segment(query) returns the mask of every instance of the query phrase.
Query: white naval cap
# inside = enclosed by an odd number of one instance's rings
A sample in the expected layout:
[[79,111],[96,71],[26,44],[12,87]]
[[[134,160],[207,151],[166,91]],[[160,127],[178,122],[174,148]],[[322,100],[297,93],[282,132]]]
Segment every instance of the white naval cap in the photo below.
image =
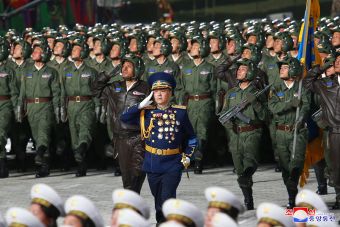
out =
[[258,222],[263,222],[268,223],[274,226],[292,227],[296,226],[295,225],[291,216],[289,216],[285,215],[285,209],[275,204],[264,202],[266,203],[261,203],[258,207],[256,213]]
[[172,220],[168,221],[167,221],[161,224],[159,227],[185,227],[184,225],[176,221]]
[[143,215],[145,219],[149,219],[150,215],[150,210],[145,200],[137,193],[133,191],[125,189],[117,189],[113,191],[112,195],[113,205],[114,209],[129,208],[134,210]]
[[297,194],[296,199],[296,205],[300,207],[307,207],[310,209],[315,209],[319,211],[327,212],[329,211],[328,207],[323,200],[319,195],[312,191],[307,189],[303,189]]
[[211,227],[238,227],[238,225],[235,221],[234,219],[233,219],[228,215],[224,213],[218,212],[213,217],[211,221]]
[[135,211],[131,209],[127,208],[123,208],[118,211],[118,215],[117,222],[118,226],[138,227],[150,227],[151,225],[149,221],[147,220],[141,215]]
[[32,202],[37,203],[41,205],[46,207],[50,207],[52,205],[60,212],[60,216],[64,216],[65,215],[64,208],[64,202],[56,191],[48,185],[39,183],[40,184],[35,184],[31,189],[31,198]]
[[14,226],[18,226],[22,225],[28,227],[44,227],[43,223],[41,223],[39,219],[32,214],[32,213],[27,210],[23,208],[18,207],[14,207],[7,210],[6,215],[6,220],[7,224],[9,227]]
[[167,220],[176,220],[190,225],[190,224],[194,223],[196,227],[203,227],[204,221],[203,214],[196,206],[189,202],[183,200],[177,199],[170,199],[166,201],[165,201],[163,205],[162,210],[164,215]]
[[228,190],[221,187],[219,187],[213,186],[215,187],[210,187],[206,188],[205,192],[205,196],[209,203],[208,207],[212,207],[222,209],[227,211],[231,211],[235,209],[237,210],[236,212],[241,214],[242,213],[243,213],[245,209],[240,200],[236,195]]
[[104,227],[104,221],[97,208],[92,201],[85,197],[80,195],[74,195],[66,200],[65,205],[65,209],[66,215],[74,215],[84,220],[89,219],[94,223],[96,227]]
[[6,227],[7,225],[1,213],[0,214],[0,227]]

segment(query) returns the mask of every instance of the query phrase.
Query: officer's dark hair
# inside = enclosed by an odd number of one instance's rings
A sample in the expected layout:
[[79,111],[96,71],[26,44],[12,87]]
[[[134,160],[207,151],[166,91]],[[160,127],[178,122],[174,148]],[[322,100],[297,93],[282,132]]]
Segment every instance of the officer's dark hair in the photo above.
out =
[[35,204],[39,205],[41,209],[47,217],[52,219],[52,223],[48,226],[51,227],[55,227],[59,226],[57,224],[57,220],[60,215],[60,213],[58,209],[54,206],[52,205],[49,207],[44,206],[38,203],[34,203],[34,202],[31,204]]
[[78,218],[78,219],[81,223],[82,227],[96,227],[94,223],[91,219],[87,218],[88,219],[84,219],[75,214],[70,214],[72,215],[77,218]]

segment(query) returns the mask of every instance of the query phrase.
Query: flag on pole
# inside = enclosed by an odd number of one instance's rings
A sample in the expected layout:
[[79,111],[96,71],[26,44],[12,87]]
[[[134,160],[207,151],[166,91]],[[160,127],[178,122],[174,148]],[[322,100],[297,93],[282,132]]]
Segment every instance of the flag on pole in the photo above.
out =
[[[304,67],[304,74],[305,76],[307,71],[317,64],[321,64],[321,61],[318,50],[314,43],[314,32],[316,29],[318,20],[320,16],[320,9],[319,0],[306,0],[306,8],[304,16],[304,23],[302,24],[299,36],[299,41],[298,58]],[[307,122],[309,134],[308,142],[306,149],[304,168],[300,180],[300,186],[303,187],[307,183],[307,179],[309,176],[309,170],[310,166],[311,166],[319,161],[324,157],[322,145],[322,130],[319,129],[314,121],[308,118]]]

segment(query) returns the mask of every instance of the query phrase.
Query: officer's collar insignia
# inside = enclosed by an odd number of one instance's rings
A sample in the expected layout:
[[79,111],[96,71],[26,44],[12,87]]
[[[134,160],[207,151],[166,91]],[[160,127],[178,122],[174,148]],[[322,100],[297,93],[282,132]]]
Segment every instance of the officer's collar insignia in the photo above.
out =
[[1,78],[8,76],[8,74],[6,73],[0,73],[0,77],[3,77]]
[[51,74],[42,74],[42,78],[50,78],[51,76]]
[[207,75],[211,72],[205,70],[203,71],[201,71],[200,74],[203,75]]
[[133,95],[140,96],[145,95],[145,93],[137,92],[139,91],[133,91]]
[[[171,105],[171,107],[181,109],[186,109],[187,107],[183,105]],[[176,112],[176,111],[175,110],[175,112]],[[171,114],[170,115],[171,117]]]
[[86,78],[90,77],[90,74],[82,74],[81,76],[82,78]]

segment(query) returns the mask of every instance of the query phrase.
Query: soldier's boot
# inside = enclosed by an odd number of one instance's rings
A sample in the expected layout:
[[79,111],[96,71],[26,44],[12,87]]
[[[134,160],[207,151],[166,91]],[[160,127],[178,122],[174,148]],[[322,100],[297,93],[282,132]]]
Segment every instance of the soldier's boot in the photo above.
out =
[[325,173],[326,163],[324,159],[314,165],[314,169],[318,185],[318,189],[317,189],[316,193],[320,195],[324,195],[328,194],[327,189],[327,179],[325,175]]
[[85,160],[87,148],[87,144],[85,143],[83,143],[76,149],[75,154],[75,159],[78,165],[77,171],[75,176],[77,177],[81,177],[86,176],[87,170],[86,162]]
[[7,167],[7,164],[5,159],[0,159],[0,178],[8,178],[9,176],[9,171]]
[[251,187],[241,187],[242,192],[244,196],[244,203],[247,210],[254,210],[254,209],[253,192]]
[[203,165],[201,160],[195,160],[195,165],[194,174],[202,174],[203,170]]
[[288,201],[287,208],[290,209],[294,209],[292,208],[296,206],[295,201],[296,196],[298,193],[298,188],[297,188],[299,177],[299,173],[298,169],[293,169],[293,170],[290,177],[289,178],[286,183],[286,187],[288,194]]
[[44,157],[46,150],[47,152],[47,147],[42,145],[42,146],[39,147],[36,152],[36,155],[34,161],[35,159],[35,164],[38,166],[40,166],[44,164]]
[[340,209],[340,188],[335,188],[336,196],[336,201],[332,207],[332,210],[336,210]]
[[114,167],[115,171],[114,172],[114,176],[121,176],[122,174],[119,164],[118,159],[119,158],[115,159],[114,160]]
[[256,169],[257,168],[250,167],[246,169],[241,176],[239,176],[237,180],[240,187],[244,196],[244,200],[245,206],[247,210],[253,210],[254,208],[253,194],[252,187],[253,183],[252,179],[252,175],[253,175]]
[[39,168],[38,166],[35,177],[37,178],[41,178],[49,176],[50,172],[48,164],[44,163],[46,164],[42,164]]
[[282,170],[281,166],[279,162],[277,162],[275,168],[275,172],[282,172]]
[[77,171],[75,176],[78,177],[82,177],[86,176],[87,172],[87,166],[85,160],[79,163],[78,164]]

